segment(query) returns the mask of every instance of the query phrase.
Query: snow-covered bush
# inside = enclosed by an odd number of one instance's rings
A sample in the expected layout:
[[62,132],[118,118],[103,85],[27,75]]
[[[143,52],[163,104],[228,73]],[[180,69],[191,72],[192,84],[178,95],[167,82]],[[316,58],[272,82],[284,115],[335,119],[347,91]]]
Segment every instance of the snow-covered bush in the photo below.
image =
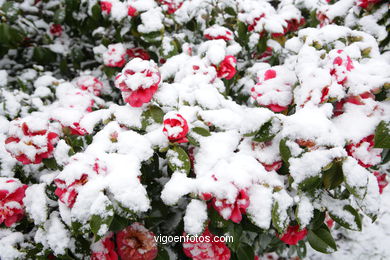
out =
[[[324,254],[336,251],[339,237],[332,238],[332,228],[362,231],[362,218],[376,219],[380,208],[380,195],[387,184],[390,155],[390,114],[389,91],[390,84],[389,21],[386,1],[343,0],[339,1],[191,0],[55,0],[0,1],[0,108],[0,259],[255,259],[271,252],[288,258],[305,256],[307,245]],[[156,235],[201,235],[210,237],[229,235],[234,239],[226,243],[212,241],[157,244]]]

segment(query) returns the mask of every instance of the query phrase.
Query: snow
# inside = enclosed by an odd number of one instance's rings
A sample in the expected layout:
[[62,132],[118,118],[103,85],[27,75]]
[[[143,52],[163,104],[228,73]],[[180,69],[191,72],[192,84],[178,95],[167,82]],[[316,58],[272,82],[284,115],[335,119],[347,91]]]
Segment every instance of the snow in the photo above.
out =
[[46,186],[43,182],[42,184],[38,184],[32,185],[27,188],[25,192],[25,196],[23,200],[24,204],[26,208],[26,211],[33,220],[36,225],[42,225],[47,220],[48,214],[48,209],[46,200],[46,196],[45,192]]
[[208,218],[207,213],[207,204],[203,201],[193,199],[187,206],[186,212],[183,221],[184,219],[184,230],[189,234],[193,235],[202,233],[205,223],[206,222]]

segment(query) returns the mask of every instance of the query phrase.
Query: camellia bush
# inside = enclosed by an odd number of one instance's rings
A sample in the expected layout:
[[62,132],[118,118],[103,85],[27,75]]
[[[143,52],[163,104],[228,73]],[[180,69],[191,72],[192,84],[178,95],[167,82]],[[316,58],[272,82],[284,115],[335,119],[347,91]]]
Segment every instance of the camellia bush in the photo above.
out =
[[[344,236],[335,236],[333,231],[357,230],[362,232],[362,218],[376,220],[380,207],[380,195],[388,183],[390,152],[390,48],[388,0],[309,1],[303,0],[127,0],[0,0],[0,259],[90,259],[99,260],[204,259],[217,260],[240,259],[304,259],[308,246],[324,254],[335,252]],[[234,237],[225,243],[211,240],[158,243],[157,236],[201,236],[211,238],[224,235]]]

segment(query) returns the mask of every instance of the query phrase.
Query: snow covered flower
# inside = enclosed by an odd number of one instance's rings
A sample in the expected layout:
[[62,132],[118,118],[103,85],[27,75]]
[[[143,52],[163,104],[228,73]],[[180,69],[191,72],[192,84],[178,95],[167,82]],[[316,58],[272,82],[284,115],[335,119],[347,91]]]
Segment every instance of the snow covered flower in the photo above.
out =
[[162,5],[164,10],[166,10],[168,14],[172,14],[176,12],[183,4],[184,1],[182,0],[158,0]]
[[282,166],[282,161],[276,161],[271,164],[262,163],[262,164],[266,170],[266,171],[270,172],[271,171],[275,171],[279,170]]
[[191,258],[194,260],[229,260],[231,255],[230,249],[226,245],[224,242],[216,241],[214,239],[215,236],[207,229],[206,229],[201,236],[197,236],[197,240],[191,241],[191,239],[183,243],[183,250],[186,256]]
[[379,193],[382,194],[384,189],[389,183],[386,178],[387,175],[385,173],[381,173],[377,171],[376,170],[373,174],[376,176],[378,184],[379,189]]
[[116,240],[118,251],[118,253],[122,260],[151,260],[156,258],[158,251],[157,244],[154,237],[154,233],[145,228],[142,224],[136,222],[116,234]]
[[251,88],[251,99],[259,105],[264,106],[270,109],[275,112],[281,112],[287,109],[292,102],[293,97],[292,94],[292,84],[294,84],[295,78],[294,74],[290,71],[279,66],[267,70],[258,78],[258,82],[255,86]]
[[240,223],[242,219],[242,214],[245,214],[248,207],[250,203],[249,197],[246,191],[246,190],[241,189],[238,193],[234,203],[230,203],[227,199],[221,199],[213,198],[212,203],[213,206],[224,219],[226,220],[230,219],[232,221],[236,223]]
[[329,54],[330,61],[332,62],[330,70],[330,73],[337,83],[343,85],[347,82],[348,77],[347,76],[349,71],[351,71],[354,67],[352,61],[352,60],[343,50],[339,49],[337,50],[332,50]]
[[5,141],[5,148],[15,159],[25,164],[38,164],[42,162],[42,159],[49,158],[52,154],[55,145],[58,140],[58,134],[50,130],[50,126],[47,120],[37,117],[29,116],[24,118],[11,121],[8,133],[8,137]]
[[306,23],[305,18],[302,17],[302,18],[298,20],[298,19],[293,18],[293,19],[285,21],[287,22],[287,32],[292,32],[296,31],[302,26]]
[[225,27],[217,25],[213,25],[205,30],[204,32],[204,36],[206,39],[213,40],[224,39],[222,40],[228,41],[233,40],[234,34],[233,36],[233,32]]
[[91,245],[91,252],[92,250],[91,260],[117,260],[118,256],[115,250],[115,244],[111,241],[112,233],[108,235],[96,242]]
[[55,179],[54,181],[57,187],[54,194],[60,198],[58,199],[68,207],[71,209],[76,201],[78,194],[78,187],[83,186],[88,180],[88,176],[87,174],[83,174],[80,179],[74,181],[69,185],[66,184],[65,180],[59,179]]
[[110,14],[111,13],[112,3],[108,1],[101,1],[99,2],[101,9],[102,13],[106,15]]
[[131,49],[127,49],[127,54],[129,58],[140,58],[144,60],[150,60],[150,56],[149,56],[148,52],[141,48],[129,48]]
[[49,30],[51,35],[58,37],[60,37],[62,34],[63,29],[61,25],[59,24],[53,24],[51,25]]
[[115,82],[115,86],[121,90],[124,101],[134,107],[139,107],[146,103],[150,102],[159,85],[161,78],[159,70],[155,62],[151,61],[143,60],[139,58],[134,58],[126,64],[121,73],[116,76]]
[[187,132],[188,134],[189,128],[186,119],[184,118],[179,114],[175,112],[168,112],[164,117],[163,123],[164,125],[163,131],[164,133],[168,138],[170,142],[183,143],[188,142],[188,139],[186,138]]
[[362,139],[357,143],[351,143],[346,146],[346,149],[349,156],[351,156],[357,160],[360,165],[366,168],[372,167],[372,166],[377,164],[381,162],[381,157],[382,149],[374,148],[374,135],[370,135]]
[[[67,206],[67,207],[72,208],[77,199],[79,188],[87,183],[90,175],[94,174],[98,174],[106,172],[107,168],[96,157],[93,162],[89,161],[86,162],[86,158],[76,156],[72,158],[72,162],[66,166],[62,172],[54,181],[57,187],[55,191],[55,195],[59,198],[59,200]],[[73,180],[69,181],[69,177],[70,174],[78,177],[74,177]],[[85,170],[86,172],[79,172]],[[64,176],[68,177],[67,179]]]
[[216,69],[218,78],[224,78],[228,80],[229,80],[234,77],[234,76],[236,72],[236,58],[233,56],[229,55],[224,58],[224,60],[217,66],[213,65]]
[[304,239],[306,237],[307,233],[308,232],[306,228],[299,230],[299,225],[294,225],[296,226],[289,226],[283,236],[281,237],[277,236],[281,239],[280,240],[289,245],[296,245],[299,241]]
[[108,49],[107,51],[103,53],[103,57],[104,65],[108,66],[109,67],[119,67],[119,68],[123,67],[126,61],[126,50],[122,43],[118,43],[116,44],[112,44],[108,45]]
[[97,78],[93,76],[89,75],[84,75],[86,76],[81,76],[76,80],[76,84],[80,89],[85,90],[97,96],[99,96],[101,91],[103,87],[103,83]]
[[0,177],[0,224],[4,223],[8,227],[12,226],[15,223],[19,221],[23,218],[24,214],[23,205],[23,199],[25,195],[25,191],[28,186],[21,183],[18,179],[10,178]]

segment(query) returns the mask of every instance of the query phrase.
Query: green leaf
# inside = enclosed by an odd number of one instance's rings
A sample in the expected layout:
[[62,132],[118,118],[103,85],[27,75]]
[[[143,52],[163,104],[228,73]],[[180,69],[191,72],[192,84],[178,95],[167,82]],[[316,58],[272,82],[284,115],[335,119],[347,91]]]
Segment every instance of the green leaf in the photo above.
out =
[[245,243],[241,243],[238,249],[237,250],[236,254],[238,259],[243,260],[253,260],[254,258],[254,252],[253,248],[249,245]]
[[320,176],[313,176],[307,178],[300,183],[299,183],[298,187],[301,191],[308,192],[312,192],[316,189],[320,187],[322,183],[322,180]]
[[312,229],[317,229],[321,227],[324,222],[325,218],[325,212],[320,211],[316,209],[314,211],[314,215],[311,224]]
[[225,13],[226,13],[230,15],[235,16],[237,15],[235,10],[231,7],[227,7],[224,9]]
[[362,220],[360,215],[351,205],[347,205],[343,207],[344,214],[345,213],[350,213],[353,217],[354,221],[353,223],[349,223],[346,219],[339,216],[330,212],[329,214],[332,219],[340,225],[348,229],[357,231],[361,231],[362,229]]
[[40,64],[47,65],[52,63],[56,61],[56,53],[52,52],[50,49],[42,47],[35,47],[33,53],[32,59]]
[[158,254],[156,258],[154,259],[157,260],[170,260],[169,254],[168,253],[165,249],[165,248],[160,247],[158,251]]
[[328,169],[323,172],[322,179],[325,189],[333,189],[337,187],[344,181],[344,177],[342,167],[342,163],[341,161],[337,161],[331,164],[333,165]]
[[116,214],[113,217],[113,219],[110,225],[109,230],[115,232],[122,230],[128,226],[131,225],[132,221],[127,218],[122,217]]
[[280,219],[279,212],[279,205],[277,201],[275,201],[272,208],[272,224],[278,232],[280,234],[282,234],[284,230],[284,224]]
[[291,152],[289,148],[286,143],[288,140],[289,139],[285,138],[281,140],[279,146],[280,154],[281,156],[283,161],[288,164],[289,157],[290,158],[292,157]]
[[191,166],[190,160],[188,155],[184,149],[179,146],[175,145],[174,147],[169,150],[168,150],[167,154],[168,164],[169,167],[173,172],[178,171],[182,171],[186,173],[187,174],[190,172]]
[[273,119],[270,120],[261,126],[260,130],[256,133],[253,139],[253,141],[260,142],[265,142],[269,141],[273,139],[277,133],[272,131],[273,125],[272,123]]
[[390,148],[390,124],[389,122],[381,121],[379,125],[377,127],[375,131],[375,139],[374,137],[375,148]]
[[150,106],[147,110],[142,113],[142,129],[145,130],[147,126],[151,125],[153,122],[157,123],[162,124],[163,122],[164,113],[160,107],[156,106],[152,105],[154,106]]
[[336,244],[332,236],[329,231],[326,227],[321,227],[321,228],[313,230],[309,230],[308,235],[308,240],[310,245],[314,250],[327,254],[335,252],[337,248]]
[[192,128],[192,131],[202,136],[206,137],[211,135],[209,130],[201,127],[196,127]]
[[63,8],[58,8],[54,14],[53,22],[56,24],[62,24],[65,18],[65,9]]
[[95,235],[95,241],[97,241],[101,239],[105,234],[105,232],[103,233],[99,233],[100,230],[103,225],[106,225],[106,230],[108,231],[114,217],[114,213],[113,206],[114,205],[111,204],[107,205],[105,210],[104,215],[92,215],[89,222],[92,233]]

